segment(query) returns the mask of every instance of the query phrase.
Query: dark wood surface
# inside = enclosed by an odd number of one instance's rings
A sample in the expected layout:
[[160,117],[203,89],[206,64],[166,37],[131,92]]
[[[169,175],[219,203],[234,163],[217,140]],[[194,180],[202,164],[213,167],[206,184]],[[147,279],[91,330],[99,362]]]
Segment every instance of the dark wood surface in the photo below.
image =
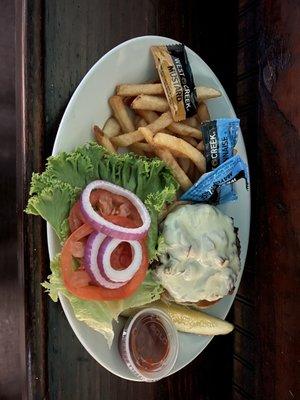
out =
[[241,121],[241,126],[246,147],[250,169],[251,179],[252,220],[248,253],[242,280],[233,308],[235,325],[233,363],[233,390],[232,395],[233,399],[254,399],[259,398],[259,392],[255,390],[255,377],[258,372],[256,366],[257,344],[256,326],[257,322],[255,305],[256,295],[255,285],[256,281],[256,253],[258,246],[256,239],[256,227],[254,223],[257,205],[255,201],[257,192],[256,178],[258,173],[256,169],[257,147],[256,143],[259,130],[258,125],[258,50],[259,30],[257,25],[258,3],[251,1],[239,2],[238,19],[237,29],[238,29],[236,48],[237,48],[236,97],[235,109]]
[[16,81],[17,135],[17,186],[18,190],[17,205],[18,229],[18,257],[20,286],[24,294],[21,323],[21,336],[20,351],[22,359],[22,370],[24,379],[22,383],[22,397],[32,399],[45,399],[48,388],[46,337],[46,322],[45,299],[41,289],[41,279],[47,275],[48,265],[48,259],[45,249],[45,225],[40,219],[28,217],[23,211],[26,206],[31,175],[33,170],[40,171],[44,166],[45,145],[44,140],[44,98],[43,37],[42,1],[19,1],[15,2],[16,20],[16,66],[17,70]]
[[259,134],[257,139],[258,151],[257,161],[259,168],[257,175],[257,221],[258,235],[256,240],[260,243],[257,256],[257,293],[256,306],[258,323],[257,328],[257,352],[264,355],[256,358],[256,366],[259,372],[256,376],[256,386],[260,391],[262,398],[274,398],[295,399],[300,396],[300,383],[299,352],[300,348],[299,313],[300,275],[299,271],[300,243],[300,186],[300,135],[300,41],[299,37],[300,5],[298,1],[290,1],[286,2],[266,0],[262,4],[259,14],[265,18],[260,20],[259,65]]
[[[300,8],[296,1],[265,0],[257,1],[245,0],[224,2],[162,1],[46,0],[16,0],[17,141],[17,211],[19,239],[18,249],[19,271],[23,302],[21,309],[14,301],[9,315],[21,314],[21,329],[20,333],[23,374],[23,397],[31,399],[182,399],[293,399],[299,396],[297,361],[299,357],[296,304],[299,288],[297,269],[299,262],[299,178],[299,42],[298,29]],[[87,71],[106,51],[126,39],[143,34],[160,34],[181,40],[195,50],[212,68],[220,79],[234,104],[241,121],[249,158],[252,181],[252,223],[248,257],[240,290],[229,317],[237,327],[233,336],[215,338],[197,359],[176,375],[154,384],[131,383],[117,378],[98,365],[81,346],[68,324],[59,305],[51,303],[43,293],[39,284],[47,275],[48,259],[45,243],[45,226],[39,219],[25,216],[22,212],[26,203],[31,172],[42,171],[45,159],[50,153],[60,119],[70,96]],[[3,373],[3,360],[0,360],[0,399],[19,398],[21,379],[14,375],[15,386],[10,383],[11,375]],[[8,231],[13,236],[13,212],[8,208],[1,219],[11,226]],[[13,179],[12,161],[15,153],[10,152],[9,164],[5,167],[6,179]],[[1,319],[0,341],[11,347],[12,335],[2,335],[4,325]],[[14,255],[13,243],[1,241],[1,249]],[[13,140],[7,129],[5,139],[11,150]],[[6,197],[1,195],[1,204],[7,205]],[[2,188],[7,187],[7,180],[1,180]],[[2,105],[8,98],[5,93],[1,99]],[[11,354],[17,359],[16,345]],[[9,286],[6,282],[4,287],[10,295]],[[15,264],[11,258],[11,274]],[[13,332],[13,322],[9,322],[9,327]]]
[[15,118],[14,63],[14,33],[15,23],[13,2],[0,0],[0,126],[0,194],[0,219],[1,223],[0,234],[0,399],[13,398],[20,394],[20,385],[21,379],[18,342],[19,344],[18,322],[21,294],[18,288],[17,272],[16,239],[16,230],[17,219],[14,206],[16,198],[15,178],[16,174],[15,159],[16,155],[15,136]]

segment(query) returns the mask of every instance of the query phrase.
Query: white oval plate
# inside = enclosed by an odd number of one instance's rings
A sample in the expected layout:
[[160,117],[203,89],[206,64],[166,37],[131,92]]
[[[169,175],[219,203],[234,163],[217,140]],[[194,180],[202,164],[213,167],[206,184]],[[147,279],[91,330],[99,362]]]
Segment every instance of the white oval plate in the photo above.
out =
[[[144,36],[129,40],[119,45],[107,53],[93,66],[80,83],[73,95],[66,109],[59,127],[52,153],[54,155],[64,151],[70,151],[92,139],[91,127],[94,123],[102,126],[111,113],[108,104],[108,99],[114,92],[116,84],[123,83],[139,83],[148,81],[157,77],[149,46],[163,44],[172,44],[177,42],[168,38],[157,36]],[[122,326],[122,322],[115,325],[115,338],[111,349],[109,349],[103,336],[75,318],[71,307],[67,299],[61,295],[60,300],[66,316],[74,332],[87,351],[104,367],[113,373],[125,379],[132,380],[137,380],[123,363],[118,352],[117,342],[118,334]],[[212,119],[223,117],[236,117],[235,112],[221,84],[212,71],[200,57],[187,47],[187,52],[194,76],[195,84],[216,88],[222,92],[222,97],[206,102]],[[246,191],[244,181],[240,180],[235,186],[238,194],[238,201],[234,203],[229,203],[220,207],[224,213],[234,218],[235,224],[239,229],[239,237],[241,244],[241,262],[243,271],[247,251],[250,222],[250,193]],[[180,348],[177,361],[171,373],[178,371],[194,359],[208,344],[213,337],[179,333]],[[208,309],[208,313],[224,319],[229,311],[238,289],[242,271],[241,272],[236,285],[234,294],[224,298],[216,305]],[[51,260],[60,250],[59,242],[52,228],[48,224],[47,231],[49,255]],[[237,149],[242,158],[247,162],[246,153],[243,138],[240,131]]]

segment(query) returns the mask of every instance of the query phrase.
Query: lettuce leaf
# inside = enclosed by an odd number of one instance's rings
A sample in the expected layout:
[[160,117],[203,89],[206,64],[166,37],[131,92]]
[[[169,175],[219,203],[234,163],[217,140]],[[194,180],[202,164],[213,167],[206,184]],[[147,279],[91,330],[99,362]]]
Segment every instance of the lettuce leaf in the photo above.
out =
[[126,309],[143,305],[159,299],[163,288],[154,281],[151,270],[150,272],[149,270],[146,278],[138,290],[129,298],[117,301],[108,301],[104,302],[88,300],[83,300],[75,296],[67,291],[60,276],[60,255],[57,255],[51,263],[50,267],[52,274],[48,276],[48,280],[41,285],[45,288],[52,300],[56,302],[58,299],[58,294],[61,293],[66,297],[67,297],[73,309],[76,318],[85,323],[93,329],[103,334],[107,341],[109,346],[111,346],[114,335],[112,324],[113,320],[117,320],[120,313]]
[[71,208],[81,192],[89,182],[98,179],[106,180],[121,186],[135,193],[145,204],[151,216],[151,225],[148,236],[149,259],[154,259],[156,255],[156,250],[158,234],[157,216],[165,205],[173,201],[178,189],[178,184],[165,164],[160,159],[149,159],[145,157],[139,157],[131,153],[121,154],[110,154],[103,147],[92,142],[69,153],[63,152],[56,156],[50,157],[47,162],[46,169],[42,174],[33,174],[30,191],[31,196],[25,211],[30,214],[39,215],[49,222],[62,242],[68,237],[69,231],[67,219]]
[[[30,214],[39,215],[51,224],[62,244],[69,234],[68,216],[71,208],[87,184],[92,181],[98,179],[106,180],[121,186],[135,193],[145,204],[151,217],[151,224],[148,236],[149,259],[155,259],[164,250],[164,237],[158,237],[158,215],[166,204],[174,200],[178,188],[178,184],[165,164],[157,159],[149,159],[145,157],[138,157],[131,153],[111,155],[102,147],[92,142],[69,153],[61,153],[48,159],[45,172],[38,174],[33,174],[31,182],[30,197],[25,211]],[[136,292],[130,297],[124,300],[105,302],[79,299],[67,291],[60,276],[59,255],[51,262],[51,270],[52,274],[48,276],[48,280],[42,284],[53,301],[57,301],[59,292],[68,298],[74,311],[76,318],[104,335],[110,347],[114,334],[112,324],[113,320],[117,320],[119,314],[126,309],[147,304],[158,299],[162,291],[162,287],[153,279],[151,270],[149,271],[145,280]]]

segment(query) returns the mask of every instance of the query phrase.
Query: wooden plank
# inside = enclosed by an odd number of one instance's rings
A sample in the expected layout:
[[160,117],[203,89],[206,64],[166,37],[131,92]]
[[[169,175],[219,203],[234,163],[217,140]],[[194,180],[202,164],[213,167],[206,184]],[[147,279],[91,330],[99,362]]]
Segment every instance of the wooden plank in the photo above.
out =
[[19,352],[19,342],[20,338],[19,325],[19,310],[22,303],[18,283],[17,256],[16,230],[17,218],[14,205],[16,201],[16,187],[14,183],[16,176],[16,168],[15,164],[16,154],[15,142],[16,138],[15,123],[15,101],[14,82],[15,50],[14,34],[15,26],[15,17],[14,2],[1,2],[0,23],[0,53],[1,57],[0,70],[0,140],[1,144],[0,155],[0,216],[1,220],[0,241],[0,366],[0,399],[7,399],[19,398],[21,394],[21,374]]
[[248,12],[249,8],[255,7],[257,5],[258,1],[256,0],[239,0],[238,5],[239,18],[240,16],[247,12]]
[[241,361],[237,359],[234,359],[233,364],[233,368],[234,384],[238,386],[241,390],[240,392],[243,393],[245,397],[249,397],[256,398],[255,395],[254,374],[254,370],[250,368]]
[[[251,225],[248,250],[245,266],[245,271],[241,282],[240,291],[243,291],[245,297],[248,290],[246,286],[250,285],[248,295],[252,300],[255,305],[256,295],[255,287],[256,275],[256,249],[258,241],[260,240],[259,235],[258,226],[260,222],[257,215],[260,205],[256,200],[257,198],[257,192],[259,189],[257,185],[257,175],[259,172],[259,166],[257,161],[258,157],[258,145],[257,143],[259,134],[258,125],[258,106],[253,106],[239,113],[241,127],[247,151],[247,155],[250,168],[251,190],[251,196],[252,200],[251,205]],[[253,103],[257,102],[258,94],[258,89],[256,84],[254,83],[255,88],[244,95],[249,96],[248,101],[249,103]],[[248,275],[253,272],[252,279]],[[238,91],[241,86],[237,86]]]
[[298,1],[263,0],[260,12],[260,26],[259,55],[260,73],[259,78],[260,112],[259,158],[260,170],[257,181],[259,188],[257,201],[260,205],[258,216],[261,223],[259,227],[260,240],[257,245],[257,331],[258,343],[256,365],[257,370],[256,379],[257,391],[262,399],[292,399],[300,396],[299,377],[299,320],[296,305],[299,298],[299,275],[297,271],[300,261],[299,247],[300,215],[299,203],[300,199],[299,179],[300,175],[300,158],[299,154],[300,142],[300,123],[299,114],[300,92],[299,69],[300,62],[299,39],[300,8]]
[[249,7],[245,8],[246,11],[240,14],[238,21],[238,45],[241,46],[245,44],[246,42],[251,41],[257,36],[257,9],[256,4],[252,3],[254,4]]
[[255,312],[252,306],[251,306],[246,303],[240,301],[240,300],[236,299],[234,309],[234,318],[233,320],[235,325],[241,328],[249,334],[252,335],[255,331]]
[[[253,107],[239,113],[240,123],[247,150],[247,155],[253,159],[253,162],[257,156],[257,152],[258,148],[257,149],[258,133],[258,109],[257,105]],[[257,101],[258,91],[258,87],[256,84],[256,90],[248,92],[248,96],[253,96],[247,101],[250,103],[254,103]],[[254,150],[255,154],[252,153],[252,150]],[[241,87],[239,85],[238,89]]]
[[234,334],[234,354],[241,358],[242,359],[248,362],[250,365],[255,366],[255,358],[256,348],[255,339],[251,337],[247,336],[237,329]]
[[237,102],[236,100],[237,112],[239,113],[246,109],[250,109],[255,107],[257,102],[257,96],[256,98],[257,89],[257,74],[253,74],[255,75],[251,75],[246,78],[239,81],[238,80],[237,87]]
[[239,288],[238,293],[238,298],[244,299],[247,302],[252,305],[254,304],[255,300],[255,272],[246,268],[245,268]]
[[251,40],[253,41],[248,41],[238,48],[237,61],[237,79],[240,80],[246,76],[257,73],[258,71],[257,49],[256,40]]
[[247,393],[242,390],[239,386],[234,383],[233,384],[233,395],[232,399],[235,400],[254,400],[254,398]]
[[16,38],[17,42],[16,79],[17,151],[17,186],[18,190],[17,203],[18,231],[18,258],[22,305],[20,309],[21,317],[21,334],[22,340],[21,347],[22,369],[24,380],[22,384],[23,392],[23,398],[35,398],[42,399],[46,398],[47,386],[47,371],[45,337],[45,300],[40,284],[45,277],[46,266],[45,235],[45,227],[41,220],[25,215],[23,211],[27,203],[29,187],[32,172],[41,170],[44,166],[43,151],[43,139],[44,135],[43,114],[42,24],[42,2],[38,0],[25,0],[16,2],[16,23],[17,29]]

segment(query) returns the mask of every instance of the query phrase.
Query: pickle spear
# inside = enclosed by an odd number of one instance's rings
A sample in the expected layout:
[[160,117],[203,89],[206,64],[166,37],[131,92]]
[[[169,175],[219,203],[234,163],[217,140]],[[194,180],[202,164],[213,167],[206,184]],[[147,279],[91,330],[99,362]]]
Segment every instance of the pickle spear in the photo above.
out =
[[[235,327],[230,323],[197,310],[191,309],[187,307],[173,303],[167,304],[160,301],[160,300],[149,304],[145,307],[152,307],[157,308],[165,312],[169,315],[178,331],[202,335],[224,335],[230,333]],[[130,309],[121,315],[129,316],[136,313],[139,309]]]

